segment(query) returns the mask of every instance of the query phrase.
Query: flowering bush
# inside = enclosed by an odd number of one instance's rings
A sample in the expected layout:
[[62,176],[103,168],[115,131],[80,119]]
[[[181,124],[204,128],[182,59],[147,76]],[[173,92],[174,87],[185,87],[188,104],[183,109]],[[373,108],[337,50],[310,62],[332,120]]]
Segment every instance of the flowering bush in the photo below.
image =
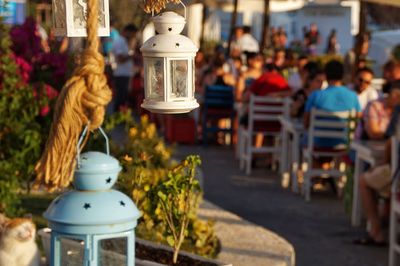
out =
[[[34,178],[34,166],[39,157],[43,140],[41,132],[42,127],[38,121],[40,105],[48,104],[46,99],[41,99],[40,104],[35,96],[35,91],[27,82],[27,73],[29,73],[30,69],[23,59],[17,59],[12,53],[10,49],[10,39],[7,37],[8,33],[8,29],[2,22],[0,17],[0,36],[4,36],[0,39],[0,173],[0,211],[10,216],[18,215],[20,208],[19,209],[20,198],[18,195],[23,187],[29,188],[29,182]],[[19,67],[16,62],[23,67]]]
[[27,18],[25,22],[21,25],[13,27],[10,31],[10,36],[12,40],[11,48],[14,52],[14,53],[28,62],[32,62],[37,56],[39,54],[44,52],[41,43],[41,38],[38,30],[36,21],[32,18]]
[[33,73],[31,81],[34,82],[43,82],[52,86],[60,90],[66,81],[66,77],[68,73],[68,65],[69,59],[67,54],[62,54],[51,52],[47,53],[42,53],[38,54],[35,61],[33,65]]
[[[0,173],[0,211],[12,216],[17,215],[20,211],[18,194],[22,192],[25,187],[29,192],[30,184],[34,177],[34,166],[38,160],[51,123],[51,114],[58,92],[53,86],[55,80],[62,82],[65,75],[65,59],[57,61],[56,58],[61,58],[45,52],[41,49],[40,40],[37,31],[36,24],[32,19],[28,19],[23,25],[9,29],[0,19],[0,69]],[[44,73],[48,73],[44,79]]]
[[27,18],[25,22],[21,25],[15,26],[10,30],[10,35],[12,42],[11,48],[15,55],[19,66],[23,69],[23,76],[25,81],[32,83],[44,83],[50,85],[58,90],[60,90],[65,82],[68,74],[69,66],[69,58],[67,54],[62,54],[57,52],[47,51],[43,48],[42,41],[36,21],[32,18]]

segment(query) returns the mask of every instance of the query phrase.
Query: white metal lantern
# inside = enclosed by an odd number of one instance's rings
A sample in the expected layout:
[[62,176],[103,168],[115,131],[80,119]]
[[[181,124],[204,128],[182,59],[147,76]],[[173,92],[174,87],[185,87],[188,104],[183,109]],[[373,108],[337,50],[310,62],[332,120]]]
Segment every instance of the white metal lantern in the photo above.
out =
[[[87,13],[87,0],[52,0],[53,12],[53,26],[55,30],[55,36],[81,37],[86,37],[87,35],[86,29]],[[109,15],[109,0],[98,0],[99,2],[98,25],[99,23],[98,36],[110,36]]]
[[151,112],[169,114],[186,113],[198,107],[199,105],[194,96],[194,91],[195,87],[194,82],[194,59],[198,49],[192,41],[187,37],[180,34],[184,27],[186,22],[185,18],[173,12],[168,11],[161,14],[153,18],[153,20],[157,34],[145,42],[141,48],[144,59],[144,78],[145,98],[141,106]]

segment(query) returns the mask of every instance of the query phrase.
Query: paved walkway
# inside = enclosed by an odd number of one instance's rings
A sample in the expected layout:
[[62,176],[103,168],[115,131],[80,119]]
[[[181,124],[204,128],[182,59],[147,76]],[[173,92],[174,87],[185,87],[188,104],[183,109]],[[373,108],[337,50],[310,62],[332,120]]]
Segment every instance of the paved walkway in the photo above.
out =
[[205,200],[201,205],[198,214],[202,219],[215,221],[215,231],[222,243],[221,251],[218,257],[220,261],[231,264],[234,266],[295,266],[295,254],[293,246],[284,239],[275,233],[269,230],[251,223],[232,213],[222,209]]
[[351,242],[354,238],[361,236],[362,230],[351,228],[349,217],[345,214],[342,202],[329,191],[324,193],[313,193],[311,203],[306,203],[302,197],[280,187],[280,181],[277,174],[264,169],[256,169],[251,176],[247,177],[239,170],[238,162],[234,159],[234,153],[232,149],[225,147],[213,147],[205,148],[197,146],[178,146],[176,155],[180,157],[191,154],[199,154],[203,162],[204,187],[205,197],[209,201],[254,223],[273,231],[286,239],[294,246],[296,254],[296,265],[301,266],[383,266],[387,265],[388,248],[354,246]]

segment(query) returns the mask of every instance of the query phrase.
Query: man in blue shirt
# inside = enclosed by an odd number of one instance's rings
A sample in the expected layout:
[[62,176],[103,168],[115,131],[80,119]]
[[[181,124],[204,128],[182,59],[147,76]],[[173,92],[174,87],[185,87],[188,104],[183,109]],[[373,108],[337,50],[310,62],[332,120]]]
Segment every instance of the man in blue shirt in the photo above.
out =
[[[321,110],[333,112],[346,111],[356,111],[358,117],[361,117],[361,109],[357,94],[353,91],[342,85],[342,81],[344,73],[344,68],[342,63],[336,60],[332,60],[327,63],[324,70],[328,84],[327,89],[314,91],[308,98],[305,106],[304,123],[305,127],[308,128],[310,123],[310,118],[311,110],[314,108]],[[341,142],[334,139],[315,138],[314,142],[316,146],[325,147],[332,147]]]

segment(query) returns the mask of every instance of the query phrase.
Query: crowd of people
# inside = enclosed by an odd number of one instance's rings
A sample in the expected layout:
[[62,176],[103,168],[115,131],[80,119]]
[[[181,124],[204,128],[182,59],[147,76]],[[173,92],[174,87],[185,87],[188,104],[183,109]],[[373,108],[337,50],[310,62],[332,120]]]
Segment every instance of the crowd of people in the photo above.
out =
[[[225,50],[218,46],[212,57],[206,57],[201,50],[196,57],[196,93],[200,103],[207,85],[224,85],[234,87],[236,102],[247,103],[250,95],[277,97],[290,97],[292,101],[289,115],[303,121],[305,128],[309,127],[310,119],[310,113],[313,108],[334,112],[339,111],[356,111],[359,121],[355,135],[355,139],[388,141],[386,147],[390,147],[390,138],[394,133],[400,108],[400,62],[390,61],[383,66],[383,76],[385,83],[381,89],[373,85],[374,73],[366,60],[361,59],[358,65],[353,66],[351,82],[345,82],[346,67],[341,59],[332,59],[322,66],[319,62],[313,61],[313,46],[318,38],[314,27],[307,35],[310,42],[309,51],[301,55],[296,55],[278,46],[272,55],[266,56],[258,51],[258,47],[249,34],[248,28],[243,30],[243,35],[237,34],[231,46],[230,54],[226,56]],[[371,223],[371,228],[368,237],[356,240],[355,244],[366,244],[381,245],[385,243],[375,195],[377,193],[384,197],[389,196],[391,182],[390,159],[388,155],[382,162],[371,169],[361,177],[360,186],[363,204],[367,218]],[[322,141],[314,144],[323,147],[331,147],[338,144],[330,142]],[[327,51],[336,48],[332,45]],[[332,39],[336,33],[332,31]]]

